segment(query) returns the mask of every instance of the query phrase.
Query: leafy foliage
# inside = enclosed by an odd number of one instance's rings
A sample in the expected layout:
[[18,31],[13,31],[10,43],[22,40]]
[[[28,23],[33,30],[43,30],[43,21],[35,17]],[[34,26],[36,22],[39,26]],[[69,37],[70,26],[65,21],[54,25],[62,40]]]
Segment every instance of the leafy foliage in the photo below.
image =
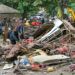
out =
[[75,3],[75,0],[0,0],[0,2],[9,6],[17,9],[21,11],[19,12],[21,12],[23,16],[27,16],[27,15],[36,13],[39,9],[41,7],[45,9],[45,11],[51,15],[54,15],[56,12],[56,8],[60,6],[61,4],[62,6],[62,1],[69,1],[67,2],[71,1],[69,2],[74,1]]

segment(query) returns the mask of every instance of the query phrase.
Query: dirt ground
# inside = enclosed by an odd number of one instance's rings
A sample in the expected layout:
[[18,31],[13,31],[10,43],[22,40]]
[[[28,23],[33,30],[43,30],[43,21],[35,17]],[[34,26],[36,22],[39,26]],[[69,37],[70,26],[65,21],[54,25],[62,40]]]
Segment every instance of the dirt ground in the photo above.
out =
[[[50,73],[42,71],[40,72],[27,71],[20,71],[24,74],[17,74],[13,73],[13,70],[12,69],[6,70],[2,70],[2,67],[0,67],[0,75],[75,75],[75,72],[73,72],[67,71],[68,67],[69,66],[65,66],[53,72],[48,72]],[[66,70],[66,71],[65,72],[65,70]],[[61,74],[62,73],[64,74]]]

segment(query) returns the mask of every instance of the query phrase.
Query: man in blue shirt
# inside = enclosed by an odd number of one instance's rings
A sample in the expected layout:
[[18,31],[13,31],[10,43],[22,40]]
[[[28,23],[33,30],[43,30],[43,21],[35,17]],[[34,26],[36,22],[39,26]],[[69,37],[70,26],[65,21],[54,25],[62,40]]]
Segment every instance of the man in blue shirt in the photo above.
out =
[[19,36],[20,39],[24,39],[24,28],[23,23],[24,22],[20,21],[18,27],[17,25],[17,29]]
[[8,34],[8,38],[9,38],[12,44],[16,44],[16,43],[18,40],[16,36],[15,35],[14,31],[12,30],[10,30]]

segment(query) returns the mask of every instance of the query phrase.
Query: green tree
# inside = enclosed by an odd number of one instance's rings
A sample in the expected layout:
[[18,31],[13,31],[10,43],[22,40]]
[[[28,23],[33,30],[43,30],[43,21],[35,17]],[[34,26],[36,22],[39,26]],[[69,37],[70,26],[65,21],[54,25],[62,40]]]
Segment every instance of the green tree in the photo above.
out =
[[32,13],[32,14],[37,12],[38,11],[38,7],[34,6],[33,4],[34,0],[0,0],[0,2],[4,4],[14,8],[20,10],[21,13],[23,17],[28,17],[28,15]]
[[38,7],[34,6],[33,5],[34,0],[19,0],[18,7],[19,11],[20,10],[22,14],[22,16],[27,17],[29,14],[34,12],[35,14],[38,10]]
[[[54,15],[55,14],[56,16],[57,10],[56,8],[58,7],[58,9],[61,5],[61,8],[63,8],[63,5],[64,1],[68,1],[69,2],[73,1],[74,3],[75,0],[0,0],[0,2],[9,6],[17,9],[20,10],[20,11],[22,15],[22,16],[26,17],[30,14],[34,14],[38,11],[40,7],[44,8],[47,13],[49,13],[49,15]],[[64,9],[62,9],[62,10],[63,10]]]
[[57,10],[55,9],[58,5],[58,0],[36,0],[35,2],[34,0],[34,4],[33,2],[34,6],[36,6],[43,7],[48,14],[49,12],[49,15],[54,15],[56,13],[53,13]]

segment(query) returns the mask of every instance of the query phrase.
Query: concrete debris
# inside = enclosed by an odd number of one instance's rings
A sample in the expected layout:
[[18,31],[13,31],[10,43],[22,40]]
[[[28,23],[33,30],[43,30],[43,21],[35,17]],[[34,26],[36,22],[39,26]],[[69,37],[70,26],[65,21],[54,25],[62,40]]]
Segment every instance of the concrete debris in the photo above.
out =
[[[39,63],[41,63],[48,64],[46,63],[51,64],[62,62],[64,60],[68,60],[70,57],[63,55],[53,55],[49,56],[45,55],[40,55],[32,57],[33,61]],[[62,61],[60,61],[61,59]],[[56,61],[57,61],[57,62],[56,63]]]
[[13,63],[9,64],[5,64],[3,68],[4,70],[13,68],[14,64],[13,66]]
[[52,31],[50,31],[46,34],[40,39],[37,41],[39,42],[44,40],[48,37],[55,33],[55,32],[59,30],[59,28],[62,24],[64,22],[60,21],[62,20],[56,19],[52,22],[54,22],[54,27],[50,30]]
[[[75,63],[74,59],[75,57],[75,36],[74,31],[75,33],[75,27],[72,26],[74,25],[72,25],[66,20],[61,20],[57,18],[56,18],[51,22],[54,22],[49,24],[51,24],[51,28],[50,25],[42,25],[39,27],[32,27],[28,29],[27,28],[27,32],[25,32],[25,38],[23,39],[19,42],[18,42],[14,45],[7,43],[9,44],[4,44],[3,42],[0,46],[0,55],[2,60],[3,58],[2,62],[3,60],[8,62],[8,65],[6,62],[3,68],[3,70],[5,70],[13,68],[13,72],[18,74],[19,73],[23,74],[24,71],[38,71],[53,72],[57,70],[59,66],[59,68],[61,68],[60,65],[63,64],[70,65],[71,63]],[[71,71],[75,70],[75,64],[74,64],[69,67],[73,70]]]

